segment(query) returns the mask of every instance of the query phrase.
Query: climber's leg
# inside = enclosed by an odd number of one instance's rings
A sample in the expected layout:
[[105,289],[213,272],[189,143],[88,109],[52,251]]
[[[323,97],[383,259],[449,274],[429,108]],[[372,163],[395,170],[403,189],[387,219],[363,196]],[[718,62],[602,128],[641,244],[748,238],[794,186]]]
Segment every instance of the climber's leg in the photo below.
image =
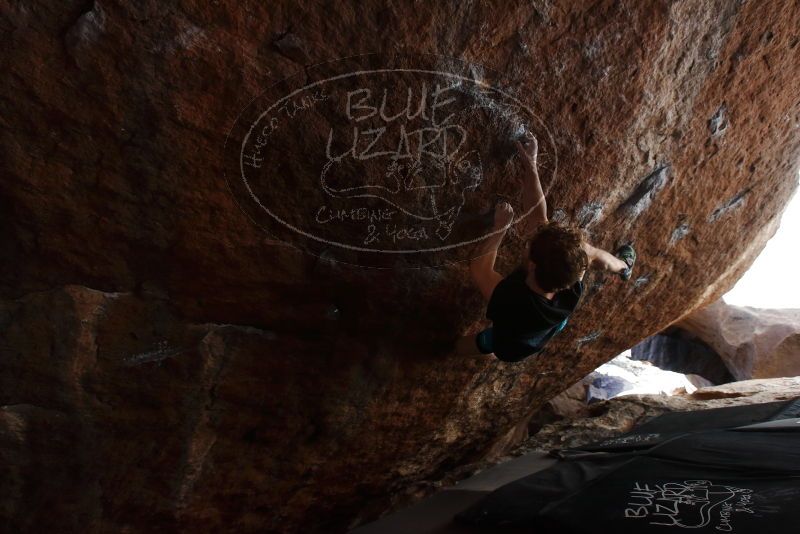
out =
[[493,353],[493,329],[490,327],[476,335],[463,336],[456,342],[455,353],[459,356],[479,356]]
[[478,348],[481,354],[491,354],[494,350],[494,339],[493,334],[494,332],[492,327],[490,327],[477,334],[475,341]]
[[553,337],[564,329],[568,322],[568,318],[565,318],[555,329],[551,338]]

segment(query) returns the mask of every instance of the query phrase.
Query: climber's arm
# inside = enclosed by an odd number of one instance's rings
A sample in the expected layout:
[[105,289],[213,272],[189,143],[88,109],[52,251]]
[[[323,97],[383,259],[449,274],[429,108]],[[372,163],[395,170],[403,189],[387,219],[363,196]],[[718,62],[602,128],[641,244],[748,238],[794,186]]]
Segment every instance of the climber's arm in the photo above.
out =
[[470,262],[470,273],[473,281],[483,296],[488,302],[494,289],[503,277],[495,271],[495,264],[498,250],[513,217],[513,210],[508,203],[502,203],[495,208],[494,232],[479,244],[475,252],[475,256]]
[[582,242],[581,246],[586,253],[588,258],[588,265],[590,269],[606,271],[617,273],[621,272],[627,268],[627,264],[607,251],[594,247],[586,242]]
[[547,208],[546,201],[539,177],[537,160],[538,156],[538,143],[535,137],[531,135],[523,138],[524,143],[516,140],[516,148],[523,161],[523,206],[525,213],[529,213],[524,221],[524,226],[520,229],[523,236],[530,236],[537,227],[547,222]]

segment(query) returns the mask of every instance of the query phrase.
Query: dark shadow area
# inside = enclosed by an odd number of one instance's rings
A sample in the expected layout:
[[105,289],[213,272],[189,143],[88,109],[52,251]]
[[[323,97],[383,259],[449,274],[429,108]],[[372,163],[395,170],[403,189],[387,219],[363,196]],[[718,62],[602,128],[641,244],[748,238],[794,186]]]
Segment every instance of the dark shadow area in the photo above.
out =
[[652,336],[639,343],[631,349],[631,359],[650,362],[661,369],[686,374],[694,374],[702,376],[717,385],[731,382],[735,380],[722,359],[711,347],[680,328],[672,327],[660,333]]

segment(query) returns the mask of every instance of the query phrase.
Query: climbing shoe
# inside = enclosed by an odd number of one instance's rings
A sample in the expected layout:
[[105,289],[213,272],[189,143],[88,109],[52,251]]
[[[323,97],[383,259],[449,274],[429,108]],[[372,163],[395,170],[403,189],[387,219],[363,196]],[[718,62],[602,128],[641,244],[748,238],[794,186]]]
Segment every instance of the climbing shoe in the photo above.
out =
[[625,262],[628,267],[618,273],[620,277],[624,282],[631,278],[633,268],[636,258],[636,254],[634,248],[630,245],[624,245],[615,251],[615,256]]

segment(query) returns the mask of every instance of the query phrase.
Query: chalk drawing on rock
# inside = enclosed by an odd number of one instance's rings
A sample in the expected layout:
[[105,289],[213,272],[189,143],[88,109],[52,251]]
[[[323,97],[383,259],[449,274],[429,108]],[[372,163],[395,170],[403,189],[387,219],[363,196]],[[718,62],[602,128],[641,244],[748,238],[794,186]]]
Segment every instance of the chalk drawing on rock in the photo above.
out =
[[441,56],[400,54],[355,56],[317,65],[270,88],[241,113],[226,142],[226,179],[236,202],[255,224],[274,236],[316,256],[324,251],[336,261],[381,267],[432,266],[466,258],[477,251],[475,245],[495,232],[484,216],[490,198],[511,198],[514,215],[511,229],[534,211],[522,205],[521,182],[514,179],[514,140],[530,132],[539,139],[539,168],[543,183],[553,183],[558,168],[554,138],[527,103],[516,97],[513,89],[496,87],[484,81],[503,78],[481,65]]
[[[412,219],[436,222],[435,234],[443,241],[448,237],[466,201],[466,195],[481,183],[483,176],[480,154],[475,149],[461,155],[447,156],[446,148],[441,154],[427,152],[416,159],[402,159],[398,156],[391,157],[383,174],[362,174],[353,172],[352,168],[340,169],[333,159],[323,169],[320,176],[321,187],[330,197],[345,198],[371,198],[380,199]],[[346,178],[359,175],[370,179],[367,184],[343,186],[336,176],[337,170]],[[446,147],[447,141],[445,133],[442,144]]]

